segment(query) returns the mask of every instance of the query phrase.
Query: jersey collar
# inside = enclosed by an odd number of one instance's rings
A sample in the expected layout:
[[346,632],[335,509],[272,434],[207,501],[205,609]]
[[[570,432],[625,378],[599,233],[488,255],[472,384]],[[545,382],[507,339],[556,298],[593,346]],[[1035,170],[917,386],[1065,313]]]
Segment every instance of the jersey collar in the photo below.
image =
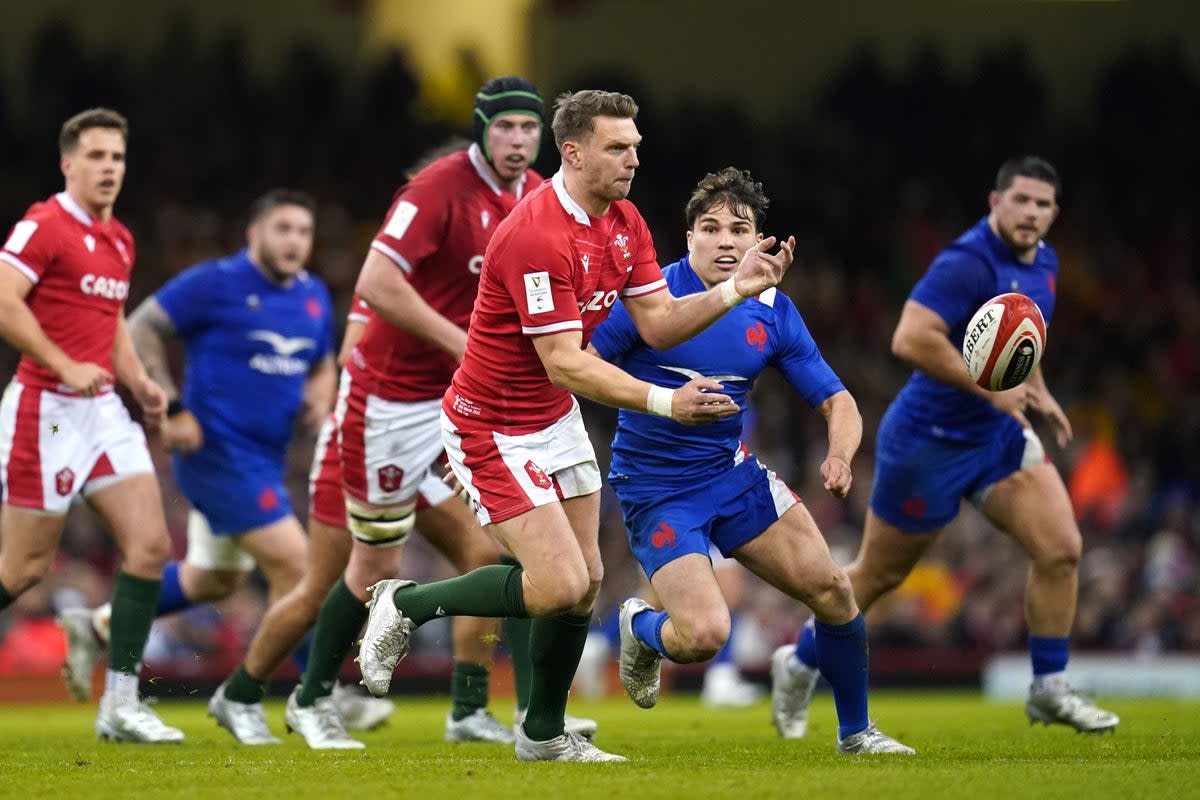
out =
[[[468,157],[473,167],[479,176],[497,196],[502,196],[503,190],[497,182],[483,155],[482,151],[478,144],[472,143],[468,149]],[[522,198],[528,171],[524,171],[518,181],[513,193],[518,199]]]
[[62,208],[84,225],[90,227],[95,224],[95,220],[70,196],[68,192],[62,191],[55,195],[56,200]]
[[561,169],[552,176],[552,185],[556,195],[564,209],[575,218],[578,223],[591,227],[590,218],[578,203],[571,198],[566,189],[564,175]]

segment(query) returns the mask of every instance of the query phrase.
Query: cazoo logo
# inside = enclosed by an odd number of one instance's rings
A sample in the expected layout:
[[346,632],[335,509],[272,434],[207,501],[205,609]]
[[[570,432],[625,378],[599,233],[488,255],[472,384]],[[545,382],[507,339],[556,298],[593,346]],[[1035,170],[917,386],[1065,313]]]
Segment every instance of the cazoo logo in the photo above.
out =
[[608,292],[597,290],[593,294],[590,300],[579,301],[580,312],[597,311],[609,308],[614,304],[618,296],[618,293],[615,289]]

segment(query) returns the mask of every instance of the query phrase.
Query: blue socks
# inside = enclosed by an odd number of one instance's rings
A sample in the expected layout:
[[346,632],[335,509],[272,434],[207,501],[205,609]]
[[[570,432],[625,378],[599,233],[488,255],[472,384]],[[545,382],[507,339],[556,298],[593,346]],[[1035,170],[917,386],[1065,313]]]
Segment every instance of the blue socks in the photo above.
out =
[[1042,637],[1030,635],[1029,640],[1029,646],[1034,678],[1044,675],[1064,672],[1068,661],[1069,653],[1069,637]]
[[645,610],[632,617],[632,627],[636,637],[663,657],[669,660],[674,660],[666,650],[661,637],[661,629],[669,617],[666,611]]
[[820,671],[832,688],[839,722],[838,731],[839,740],[863,730],[869,725],[868,706],[868,648],[865,622],[861,612],[854,620],[841,625],[828,625],[819,621],[814,622],[817,660]]
[[818,661],[815,628],[815,620],[811,618],[803,627],[796,643],[795,653],[798,660],[805,666],[811,669],[818,669]]
[[155,611],[155,617],[159,617],[189,608],[194,604],[185,595],[179,577],[179,573],[181,565],[180,561],[171,561],[165,566],[158,601]]

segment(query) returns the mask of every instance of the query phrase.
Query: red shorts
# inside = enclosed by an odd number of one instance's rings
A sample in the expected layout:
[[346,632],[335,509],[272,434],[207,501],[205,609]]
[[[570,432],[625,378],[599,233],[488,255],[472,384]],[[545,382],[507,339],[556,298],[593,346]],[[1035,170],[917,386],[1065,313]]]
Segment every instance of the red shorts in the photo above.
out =
[[510,436],[485,428],[473,427],[474,420],[452,412],[441,414],[442,438],[450,465],[474,502],[477,517],[482,525],[504,521],[542,505],[596,492],[601,488],[602,481],[595,453],[587,434],[577,401],[573,401],[572,409],[564,416],[549,423],[546,428],[527,434]]

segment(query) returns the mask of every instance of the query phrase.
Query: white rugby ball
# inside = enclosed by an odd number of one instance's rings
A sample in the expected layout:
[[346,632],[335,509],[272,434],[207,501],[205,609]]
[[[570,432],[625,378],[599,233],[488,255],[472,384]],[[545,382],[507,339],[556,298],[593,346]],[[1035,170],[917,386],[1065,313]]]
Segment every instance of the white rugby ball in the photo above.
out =
[[1039,363],[1045,348],[1046,330],[1044,319],[1036,303],[1026,295],[1015,293],[1005,293],[991,299],[982,305],[968,323],[962,345],[962,354],[971,377],[980,387],[990,391],[1003,391],[1016,387],[1026,380]]

